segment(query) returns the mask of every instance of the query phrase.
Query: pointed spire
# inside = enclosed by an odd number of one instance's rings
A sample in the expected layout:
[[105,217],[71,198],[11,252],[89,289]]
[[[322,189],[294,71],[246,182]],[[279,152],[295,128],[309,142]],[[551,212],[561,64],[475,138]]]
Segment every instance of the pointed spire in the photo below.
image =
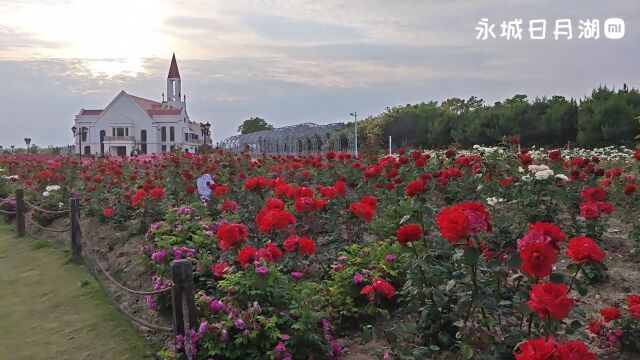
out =
[[175,55],[175,53],[173,53],[173,57],[172,58],[168,76],[169,79],[174,78],[180,78],[180,76],[179,72]]

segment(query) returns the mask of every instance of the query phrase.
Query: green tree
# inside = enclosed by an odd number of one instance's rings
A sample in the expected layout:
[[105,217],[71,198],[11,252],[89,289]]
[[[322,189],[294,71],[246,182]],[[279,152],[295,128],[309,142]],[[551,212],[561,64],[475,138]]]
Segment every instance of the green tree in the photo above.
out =
[[237,131],[241,134],[247,134],[259,131],[266,130],[270,130],[275,129],[273,125],[267,123],[264,119],[257,117],[253,117],[246,120],[239,126]]

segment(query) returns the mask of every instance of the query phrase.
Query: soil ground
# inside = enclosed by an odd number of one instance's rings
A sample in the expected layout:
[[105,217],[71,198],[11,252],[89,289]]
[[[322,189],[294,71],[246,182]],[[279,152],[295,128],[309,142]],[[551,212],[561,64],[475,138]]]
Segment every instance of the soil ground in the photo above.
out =
[[17,238],[8,225],[0,224],[0,315],[0,359],[139,359],[152,358],[143,338],[136,330],[106,299],[99,286],[86,268],[69,263],[67,254],[45,241],[28,238]]

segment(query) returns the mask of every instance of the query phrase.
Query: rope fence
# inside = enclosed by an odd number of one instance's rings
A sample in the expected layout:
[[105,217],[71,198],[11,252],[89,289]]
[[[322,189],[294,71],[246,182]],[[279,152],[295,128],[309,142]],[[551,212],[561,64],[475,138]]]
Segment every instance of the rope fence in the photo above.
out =
[[90,255],[92,259],[97,266],[100,270],[111,282],[113,284],[119,288],[129,293],[139,295],[155,295],[170,292],[171,288],[170,287],[163,289],[155,291],[140,291],[131,289],[120,283],[112,277],[102,264],[97,258],[95,250],[85,241],[83,241],[84,248],[89,249],[89,252],[85,252],[85,254]]
[[23,199],[23,202],[27,205],[34,209],[44,213],[55,214],[65,214],[69,212],[69,209],[61,210],[57,211],[53,210],[47,210],[40,207],[31,203],[26,200]]
[[11,215],[16,215],[16,212],[14,211],[7,211],[0,209],[0,214]]
[[68,232],[71,230],[69,229],[53,229],[45,227],[39,224],[28,216],[24,216],[24,219],[29,223],[33,225],[42,230],[43,230],[56,233],[61,233]]
[[[16,212],[0,211],[16,216],[16,228],[18,237],[30,236],[35,237],[25,226],[26,222],[42,230],[57,233],[70,233],[70,243],[72,260],[77,263],[86,262],[96,280],[109,299],[119,311],[131,321],[141,326],[155,331],[174,332],[176,336],[181,335],[187,340],[187,332],[196,325],[195,302],[192,267],[191,262],[185,259],[171,261],[170,267],[172,286],[163,289],[151,291],[134,290],[124,285],[113,277],[102,262],[98,258],[98,253],[91,245],[87,239],[83,239],[80,223],[80,206],[77,198],[69,198],[69,208],[61,211],[52,211],[43,209],[24,200],[24,189],[16,189]],[[117,300],[107,284],[112,285],[126,293],[138,296],[152,296],[171,292],[173,327],[165,327],[152,324],[133,315]],[[69,213],[70,227],[66,229],[56,229],[48,228],[39,224],[30,217],[25,215],[27,207],[46,213],[57,214]],[[109,280],[104,283],[103,278]],[[189,360],[189,354],[185,354]]]

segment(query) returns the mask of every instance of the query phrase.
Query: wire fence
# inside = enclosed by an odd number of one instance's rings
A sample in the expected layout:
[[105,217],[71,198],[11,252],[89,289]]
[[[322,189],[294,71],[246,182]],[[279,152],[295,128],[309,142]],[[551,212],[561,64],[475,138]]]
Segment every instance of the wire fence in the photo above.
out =
[[[98,253],[90,244],[88,240],[83,238],[80,223],[80,207],[77,199],[73,198],[69,200],[69,208],[61,211],[54,211],[43,209],[24,200],[24,194],[22,189],[16,189],[16,212],[0,211],[16,216],[16,225],[19,238],[27,234],[34,238],[38,238],[25,226],[26,222],[41,230],[56,233],[70,233],[72,259],[77,262],[84,262],[91,264],[90,269],[96,280],[109,299],[119,311],[131,321],[141,326],[155,331],[170,332],[175,330],[176,334],[186,335],[185,331],[189,330],[194,325],[195,313],[193,287],[193,281],[191,263],[185,260],[179,260],[172,262],[172,286],[157,290],[148,291],[136,290],[130,288],[117,281],[98,258]],[[108,284],[126,293],[138,296],[153,296],[171,292],[174,327],[166,327],[152,324],[137,317],[127,310],[123,304],[116,299]],[[69,213],[70,224],[68,228],[60,229],[54,229],[42,225],[27,215],[27,206],[44,213],[55,214]],[[175,296],[176,291],[179,292],[179,296]]]

